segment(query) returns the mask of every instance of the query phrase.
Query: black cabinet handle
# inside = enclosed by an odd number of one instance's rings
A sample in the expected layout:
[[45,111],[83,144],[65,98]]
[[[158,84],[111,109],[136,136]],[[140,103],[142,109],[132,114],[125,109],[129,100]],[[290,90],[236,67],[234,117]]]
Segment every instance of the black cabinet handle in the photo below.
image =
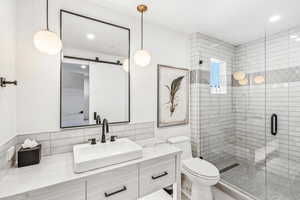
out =
[[275,136],[276,136],[278,131],[277,124],[278,118],[276,114],[272,114],[271,119],[271,134]]
[[168,172],[165,172],[157,176],[152,176],[152,179],[155,180],[165,176],[168,175]]
[[119,190],[109,193],[105,192],[104,195],[105,193],[105,197],[109,197],[119,193],[123,192],[127,190],[127,187],[125,186],[123,186],[123,188]]

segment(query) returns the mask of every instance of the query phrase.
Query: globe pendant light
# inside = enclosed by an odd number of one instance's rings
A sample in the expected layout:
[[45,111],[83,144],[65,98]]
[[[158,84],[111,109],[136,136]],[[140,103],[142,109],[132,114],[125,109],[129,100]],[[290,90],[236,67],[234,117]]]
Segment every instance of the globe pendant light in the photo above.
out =
[[235,72],[233,75],[234,79],[238,81],[245,79],[246,75],[244,72],[238,71],[240,72]]
[[264,83],[265,81],[265,80],[264,76],[259,75],[254,78],[255,83],[260,84]]
[[243,86],[247,85],[248,83],[248,79],[242,79],[244,80],[239,80],[239,84]]
[[136,65],[141,67],[145,67],[149,65],[151,60],[151,56],[149,52],[145,50],[144,51],[143,44],[143,18],[144,12],[146,12],[148,8],[147,7],[146,5],[139,5],[137,8],[137,9],[141,14],[141,49],[137,51],[136,52],[134,56],[134,60]]
[[57,34],[49,30],[49,17],[48,0],[46,0],[46,22],[47,26],[46,29],[38,31],[39,32],[35,33],[33,40],[34,40],[34,46],[41,52],[50,55],[55,55],[59,53],[61,51],[62,47],[62,43],[60,39],[57,35]]

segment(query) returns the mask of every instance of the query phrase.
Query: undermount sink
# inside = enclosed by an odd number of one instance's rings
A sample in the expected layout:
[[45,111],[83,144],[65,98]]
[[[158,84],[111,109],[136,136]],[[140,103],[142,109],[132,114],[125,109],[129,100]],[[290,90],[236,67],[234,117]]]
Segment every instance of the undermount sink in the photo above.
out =
[[117,164],[124,162],[141,158],[143,155],[143,151],[141,146],[128,139],[124,138],[118,140],[114,142],[103,143],[99,143],[95,145],[87,144],[76,145],[73,147],[74,163],[74,173],[80,173],[95,169]]

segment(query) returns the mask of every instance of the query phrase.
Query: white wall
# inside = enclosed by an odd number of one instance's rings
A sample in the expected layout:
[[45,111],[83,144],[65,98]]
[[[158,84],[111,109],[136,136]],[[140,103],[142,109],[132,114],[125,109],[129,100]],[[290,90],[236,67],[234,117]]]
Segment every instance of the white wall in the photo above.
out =
[[[15,24],[16,0],[0,0],[0,21],[1,27],[0,34],[1,32],[0,43],[0,76],[5,77],[9,80],[16,80],[15,71],[15,65],[14,61],[15,57]],[[15,135],[16,131],[16,111],[15,107],[16,101],[16,86],[8,86],[5,88],[0,88],[0,145],[4,143]]]
[[[49,131],[55,131],[59,129],[59,81],[60,73],[59,68],[60,56],[46,56],[41,54],[34,49],[32,42],[32,37],[35,31],[42,28],[43,20],[43,16],[45,15],[44,2],[37,0],[28,0],[24,1],[18,1],[18,18],[17,43],[17,72],[20,83],[17,93],[18,97],[17,104],[17,133],[27,133]],[[147,24],[145,26],[145,48],[151,52],[152,56],[152,61],[151,66],[144,68],[137,68],[132,65],[131,84],[131,110],[132,122],[156,121],[156,103],[157,91],[156,86],[157,78],[156,76],[157,64],[162,64],[180,67],[189,67],[189,62],[188,51],[189,53],[188,36],[170,31],[161,27]],[[65,9],[131,28],[131,56],[133,57],[134,52],[139,48],[140,42],[139,32],[140,28],[140,22],[137,13],[137,18],[130,18],[86,2],[81,0],[58,0],[54,1],[50,1],[50,28],[59,34],[59,9]],[[157,135],[164,137],[169,135],[186,134],[190,131],[188,126],[184,126],[157,130]]]
[[95,121],[93,117],[95,111],[100,115],[101,119],[106,118],[111,122],[115,122],[128,121],[128,74],[123,70],[122,66],[113,66],[109,64],[101,63],[90,63],[89,73],[90,83],[90,108],[90,123],[94,125]]

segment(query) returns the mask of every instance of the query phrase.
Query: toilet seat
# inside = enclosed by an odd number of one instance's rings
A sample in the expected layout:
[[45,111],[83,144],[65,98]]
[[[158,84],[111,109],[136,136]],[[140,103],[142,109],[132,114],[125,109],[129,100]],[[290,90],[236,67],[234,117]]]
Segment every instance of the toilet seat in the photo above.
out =
[[204,160],[202,160],[198,158],[190,158],[192,159],[185,160],[183,161],[182,166],[184,169],[192,175],[196,177],[201,178],[207,180],[214,180],[219,179],[220,173],[219,175],[219,170],[212,164]]

